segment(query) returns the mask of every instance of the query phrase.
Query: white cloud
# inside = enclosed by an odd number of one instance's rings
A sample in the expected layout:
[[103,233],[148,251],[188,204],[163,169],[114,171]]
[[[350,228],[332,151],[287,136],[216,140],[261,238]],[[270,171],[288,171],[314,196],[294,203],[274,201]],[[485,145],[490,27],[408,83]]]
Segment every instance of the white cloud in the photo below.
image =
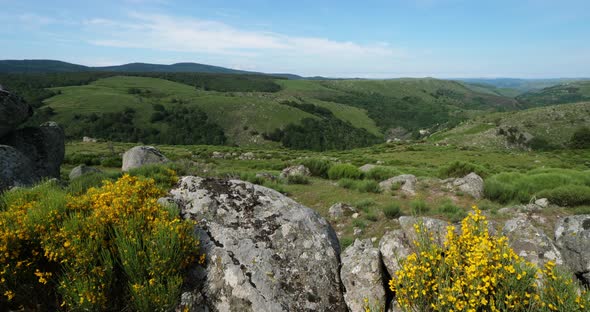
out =
[[[405,57],[404,50],[392,48],[388,43],[363,44],[347,41],[339,41],[316,37],[292,36],[271,32],[244,30],[216,21],[151,14],[132,13],[129,20],[121,21],[102,19],[94,19],[85,21],[84,25],[92,32],[95,39],[89,40],[91,44],[100,46],[194,53],[201,55],[218,56],[222,55],[243,58],[239,63],[266,70],[293,70],[310,72],[312,66],[320,66],[316,73],[326,72],[326,68],[340,69],[354,67],[358,69],[379,65],[384,66],[394,60]],[[283,64],[269,69],[268,63]]]

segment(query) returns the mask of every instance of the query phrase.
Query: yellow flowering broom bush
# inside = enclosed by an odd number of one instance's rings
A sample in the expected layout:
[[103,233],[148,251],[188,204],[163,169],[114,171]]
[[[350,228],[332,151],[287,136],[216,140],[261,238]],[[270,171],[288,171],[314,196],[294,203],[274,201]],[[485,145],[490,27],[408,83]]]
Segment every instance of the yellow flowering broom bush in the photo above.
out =
[[70,196],[55,187],[43,185],[29,191],[10,192],[4,195],[4,208],[0,215],[0,229],[0,265],[4,268],[0,272],[0,308],[16,308],[27,305],[42,292],[48,295],[37,303],[67,310],[101,311],[129,309],[139,311],[167,311],[172,309],[178,300],[182,283],[182,271],[198,257],[198,241],[193,235],[193,223],[179,219],[178,211],[169,207],[163,207],[156,201],[163,193],[152,180],[125,175],[115,182],[105,181],[102,187],[89,189],[86,193],[78,196]]
[[395,293],[398,304],[406,311],[467,311],[471,312],[490,311],[590,311],[590,295],[572,280],[572,275],[556,269],[554,264],[550,262],[542,269],[538,269],[534,264],[527,262],[510,248],[506,237],[495,237],[489,234],[487,220],[475,206],[475,211],[461,221],[461,234],[457,235],[454,226],[447,227],[446,241],[442,247],[435,243],[432,233],[428,233],[423,225],[417,224],[415,228],[418,238],[414,243],[417,250],[401,261],[402,267],[389,282],[390,288]]

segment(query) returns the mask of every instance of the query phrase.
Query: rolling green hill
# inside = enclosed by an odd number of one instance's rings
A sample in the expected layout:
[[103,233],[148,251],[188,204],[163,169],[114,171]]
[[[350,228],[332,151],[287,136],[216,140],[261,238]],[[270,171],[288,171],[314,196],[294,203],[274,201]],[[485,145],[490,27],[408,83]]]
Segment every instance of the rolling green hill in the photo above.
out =
[[543,106],[577,102],[590,101],[590,81],[576,81],[557,85],[539,90],[527,92],[517,97],[517,100],[527,107]]
[[[543,107],[533,108],[516,112],[504,113],[495,113],[481,116],[465,122],[453,129],[433,134],[429,139],[440,144],[448,144],[466,147],[500,148],[551,149],[568,147],[569,143],[574,132],[582,127],[590,127],[590,102],[583,102]],[[518,142],[521,133],[528,142]]]
[[[458,82],[434,79],[352,80],[288,80],[270,76],[221,74],[148,72],[140,73],[92,72],[74,73],[0,74],[0,84],[35,101],[36,113],[30,124],[52,119],[64,125],[68,138],[75,139],[87,136],[119,141],[138,141],[165,144],[234,144],[242,146],[277,145],[318,150],[352,148],[382,142],[389,138],[390,129],[401,128],[417,137],[420,129],[436,130],[449,128],[471,117],[498,111],[511,111],[519,109],[519,105],[514,99],[484,92],[477,92]],[[208,127],[198,127],[194,124],[206,124]],[[185,128],[179,128],[178,124],[185,124]],[[191,115],[194,121],[186,120]],[[189,132],[200,131],[200,135]]]

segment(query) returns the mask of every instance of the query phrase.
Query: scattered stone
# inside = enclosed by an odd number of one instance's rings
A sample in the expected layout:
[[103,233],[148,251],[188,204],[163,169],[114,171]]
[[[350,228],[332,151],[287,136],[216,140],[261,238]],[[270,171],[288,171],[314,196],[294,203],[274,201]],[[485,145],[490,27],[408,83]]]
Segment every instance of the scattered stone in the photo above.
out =
[[83,175],[93,173],[98,173],[102,172],[102,171],[96,168],[88,166],[84,164],[82,164],[72,169],[69,175],[69,177],[70,181],[75,179]]
[[310,176],[311,174],[308,168],[303,165],[296,165],[298,166],[293,166],[283,169],[280,175],[281,178],[286,178],[290,176],[296,176],[294,175],[305,176]]
[[542,208],[547,208],[549,206],[549,202],[547,198],[540,198],[542,199],[537,199],[534,204]]
[[349,216],[356,212],[356,209],[352,206],[345,203],[336,203],[329,208],[329,213],[330,217],[336,219],[345,216]]
[[364,165],[360,167],[359,166],[359,170],[362,172],[366,172],[364,173],[368,172],[373,169],[378,167],[378,166],[371,164],[366,164]]
[[122,163],[122,171],[128,171],[128,170],[150,164],[156,164],[165,163],[169,161],[159,150],[154,147],[150,146],[136,146],[125,152],[123,156]]
[[383,274],[379,249],[374,248],[370,240],[362,240],[356,239],[354,243],[345,250],[342,254],[341,278],[345,290],[344,299],[350,311],[364,311],[365,304],[365,300],[368,300],[369,305],[377,311],[383,311],[385,308],[385,303],[386,297],[383,280]]
[[195,228],[201,240],[201,249],[207,256],[206,267],[197,266],[192,269],[187,280],[190,287],[182,296],[183,302],[179,309],[185,308],[194,311],[346,311],[346,305],[342,294],[339,267],[340,246],[336,235],[328,222],[316,212],[271,189],[238,180],[205,179],[196,177],[182,177],[177,187],[169,195],[180,205],[182,217],[200,222]]
[[545,235],[542,231],[535,227],[526,215],[521,215],[507,221],[504,226],[502,232],[509,240],[510,247],[520,256],[541,268],[547,261],[552,261],[558,264],[563,264],[562,256],[560,252],[553,243],[551,239]]
[[447,183],[447,187],[453,189],[457,189],[471,196],[475,199],[479,199],[483,198],[484,186],[484,181],[480,176],[473,172],[472,172],[462,178],[452,179],[447,179],[442,181],[443,183]]
[[353,230],[353,235],[356,236],[360,236],[362,233],[362,229],[357,227],[354,227]]
[[239,157],[240,160],[254,160],[255,158],[255,157],[254,153],[250,152],[247,152],[242,154]]
[[558,220],[555,231],[555,236],[556,244],[562,254],[564,261],[568,266],[576,275],[579,279],[587,285],[590,285],[590,214],[585,215],[578,215],[565,217]]
[[221,159],[225,158],[225,154],[220,152],[214,151],[212,154],[211,158],[217,159]]
[[359,217],[359,213],[353,213],[352,216],[353,219],[357,219]]
[[404,193],[408,195],[415,195],[416,191],[415,190],[417,180],[415,176],[410,174],[404,174],[386,180],[379,183],[380,188],[385,191],[391,190],[393,184],[401,184],[400,190]]
[[86,136],[85,135],[82,139],[82,142],[87,143],[95,143],[99,141],[95,138],[90,137]]

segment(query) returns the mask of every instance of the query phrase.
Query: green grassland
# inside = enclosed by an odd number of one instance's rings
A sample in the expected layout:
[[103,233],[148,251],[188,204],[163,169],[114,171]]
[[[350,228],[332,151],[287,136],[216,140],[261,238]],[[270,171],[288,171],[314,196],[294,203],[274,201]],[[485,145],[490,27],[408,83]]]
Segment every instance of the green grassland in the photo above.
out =
[[[412,207],[421,204],[427,207],[425,214],[449,220],[453,220],[476,204],[490,212],[495,220],[506,216],[496,214],[497,209],[508,204],[495,199],[475,200],[467,195],[454,195],[440,190],[435,182],[437,177],[443,177],[440,171],[458,160],[474,164],[486,173],[485,180],[495,181],[507,174],[518,176],[525,181],[535,181],[546,173],[565,177],[574,174],[590,181],[590,150],[566,150],[546,152],[535,152],[482,149],[462,149],[452,146],[437,146],[431,143],[412,143],[408,144],[383,144],[370,147],[343,151],[316,152],[275,147],[267,148],[194,145],[161,145],[157,147],[175,163],[175,169],[182,174],[192,174],[202,176],[230,177],[248,180],[282,191],[295,200],[319,212],[323,216],[329,219],[328,208],[335,203],[344,202],[356,206],[361,214],[358,219],[346,218],[339,220],[331,220],[341,239],[353,238],[353,227],[363,227],[362,237],[380,237],[385,230],[395,228],[397,224],[385,215],[383,210],[393,203],[399,204],[403,215],[414,215]],[[284,167],[302,163],[307,159],[324,159],[333,164],[348,163],[354,166],[380,162],[381,168],[394,173],[415,174],[420,181],[416,196],[406,196],[399,192],[390,193],[386,192],[374,193],[366,190],[343,187],[338,180],[331,180],[315,176],[308,179],[307,184],[274,183],[255,177],[256,173],[267,172],[277,176]],[[96,166],[112,175],[120,172],[119,166],[101,166],[101,159],[120,158],[122,153],[136,144],[130,143],[112,143],[112,151],[107,142],[99,143],[69,142],[66,147],[66,160],[62,168],[63,177],[67,180],[67,174],[76,164],[85,163]],[[558,209],[550,209],[545,212],[548,217],[587,211],[587,205]],[[239,155],[252,151],[256,160],[240,160]],[[212,158],[213,151],[232,156],[225,159]],[[452,214],[442,208],[452,204],[456,212]],[[528,199],[533,195],[520,192],[518,196]],[[518,202],[518,197],[507,201]],[[501,189],[492,194],[505,191]],[[545,168],[556,168],[550,171]],[[365,180],[354,180],[359,183]]]
[[582,127],[590,125],[590,101],[581,103],[565,104],[553,106],[534,108],[516,112],[504,113],[495,113],[475,118],[465,122],[453,129],[434,134],[429,140],[451,145],[485,148],[501,148],[506,146],[506,141],[503,137],[498,135],[498,129],[503,128],[516,127],[522,132],[530,133],[535,137],[546,141],[548,146],[556,148],[567,148],[574,131]]
[[[56,95],[45,100],[43,109],[51,108],[54,114],[51,118],[66,126],[66,135],[69,126],[78,123],[81,115],[122,112],[126,107],[136,110],[134,126],[140,129],[166,132],[166,125],[152,123],[151,117],[154,113],[154,104],[168,107],[174,103],[197,108],[204,112],[212,123],[219,125],[224,131],[228,143],[243,146],[274,146],[279,143],[270,142],[264,135],[287,126],[300,124],[304,119],[319,119],[317,116],[294,107],[281,104],[287,101],[312,104],[329,110],[338,119],[380,138],[388,128],[403,125],[411,131],[420,128],[438,126],[443,122],[462,120],[472,116],[491,111],[516,109],[515,100],[495,95],[475,92],[456,82],[432,79],[358,80],[339,80],[327,81],[278,79],[273,81],[281,88],[279,92],[240,91],[222,92],[200,87],[199,79],[188,76],[160,77],[114,76],[95,80],[86,85],[57,87],[47,89]],[[377,100],[358,105],[353,100],[366,94],[378,95]],[[238,91],[240,80],[232,81]],[[403,116],[417,116],[414,120]],[[390,107],[382,112],[381,107]],[[196,81],[196,86],[188,84]],[[86,136],[95,136],[92,132]]]

